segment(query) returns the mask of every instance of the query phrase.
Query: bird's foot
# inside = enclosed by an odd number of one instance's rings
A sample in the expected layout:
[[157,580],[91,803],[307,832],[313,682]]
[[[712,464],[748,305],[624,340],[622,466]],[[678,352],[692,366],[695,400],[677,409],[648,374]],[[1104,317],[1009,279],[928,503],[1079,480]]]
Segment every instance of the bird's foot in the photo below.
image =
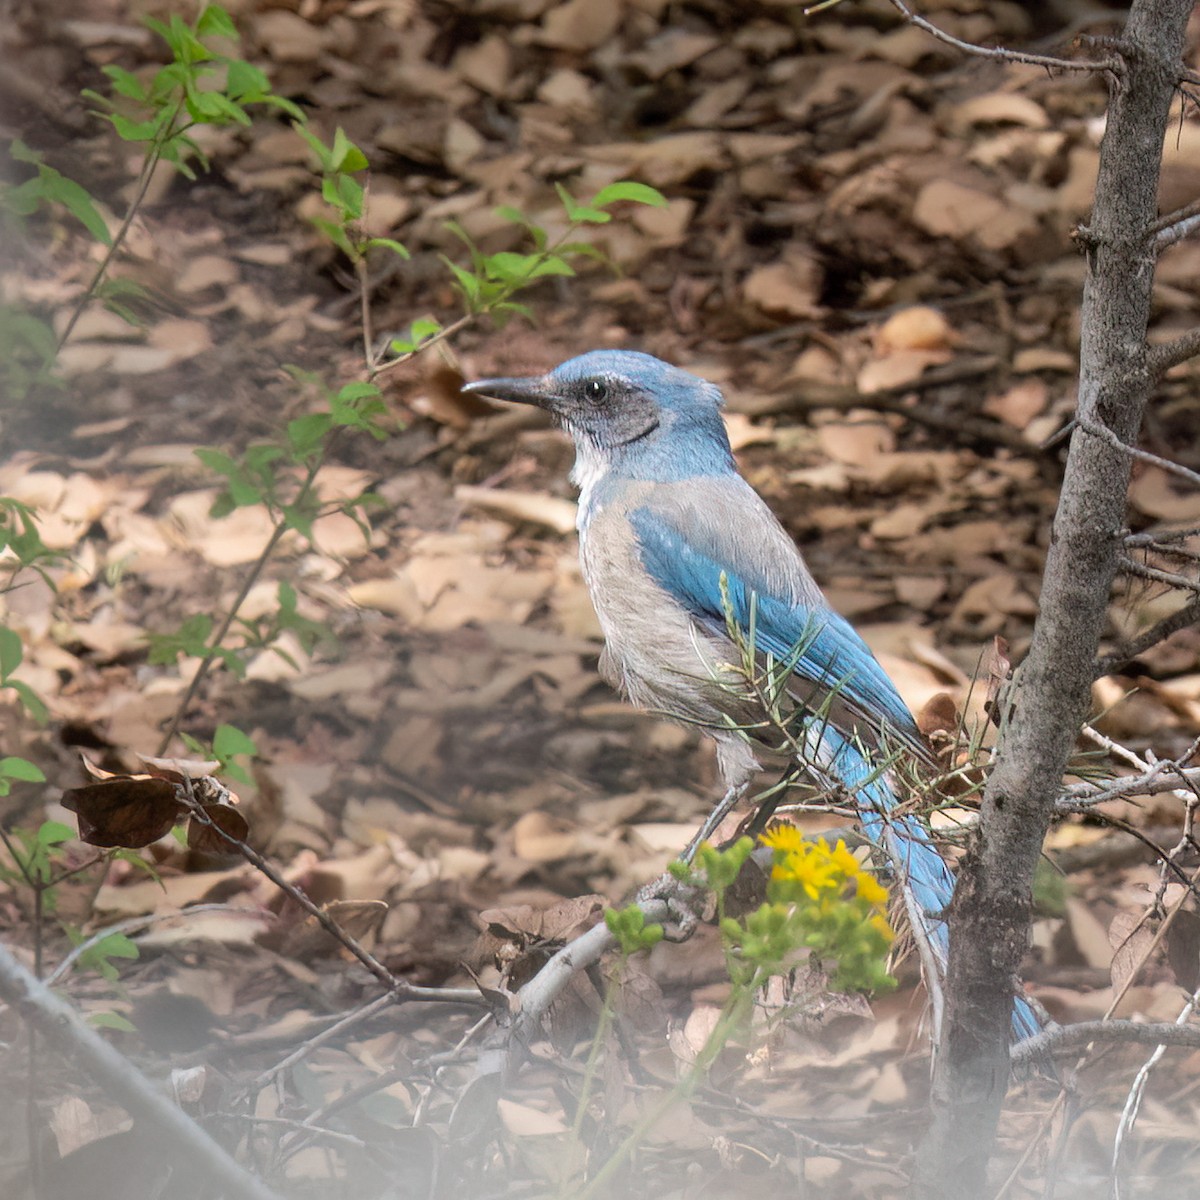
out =
[[657,879],[643,886],[636,895],[635,900],[638,905],[656,901],[666,905],[669,923],[664,925],[664,940],[680,943],[689,939],[702,919],[706,896],[705,890],[678,878],[669,873],[665,873]]

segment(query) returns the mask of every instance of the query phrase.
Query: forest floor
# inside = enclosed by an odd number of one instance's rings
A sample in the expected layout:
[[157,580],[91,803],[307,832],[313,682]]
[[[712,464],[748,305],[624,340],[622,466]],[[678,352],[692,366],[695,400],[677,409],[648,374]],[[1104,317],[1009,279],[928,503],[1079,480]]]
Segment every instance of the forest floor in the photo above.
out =
[[[1070,234],[1088,211],[1106,100],[1101,79],[969,59],[902,22],[886,0],[861,0],[806,18],[794,4],[589,0],[236,0],[242,50],[329,140],[340,125],[371,161],[368,225],[408,246],[411,261],[372,260],[371,317],[378,332],[462,311],[441,256],[465,260],[452,219],[489,251],[523,247],[494,209],[512,204],[552,231],[563,227],[555,181],[581,199],[619,178],[661,189],[667,208],[618,207],[593,240],[620,267],[547,280],[524,298],[536,320],[478,321],[384,380],[390,437],[344,439],[317,484],[326,501],[378,492],[368,535],[341,513],[283,540],[243,611],[269,614],[285,580],[304,615],[331,633],[310,654],[295,637],[212,675],[183,715],[182,730],[205,741],[227,723],[254,739],[253,782],[235,785],[254,846],[318,903],[338,906],[395,974],[423,986],[498,985],[497,959],[528,959],[658,876],[720,793],[711,751],[699,735],[628,708],[597,677],[599,633],[576,563],[569,443],[538,416],[458,395],[463,379],[540,371],[597,346],[645,349],[721,385],[739,466],[792,532],[835,607],[855,623],[916,713],[942,693],[978,722],[996,639],[1018,663],[1029,640],[1073,404],[1084,261]],[[115,273],[140,287],[135,326],[92,306],[59,357],[64,383],[0,410],[0,493],[34,505],[62,564],[0,597],[0,613],[26,646],[21,676],[49,706],[45,726],[0,706],[0,744],[38,764],[51,786],[19,785],[0,805],[6,830],[74,819],[58,800],[82,779],[80,754],[108,771],[136,771],[180,703],[197,660],[151,664],[145,638],[227,610],[272,530],[261,506],[210,515],[219,482],[192,453],[201,445],[237,453],[313,407],[313,392],[283,370],[293,363],[335,389],[363,373],[356,277],[308,220],[322,208],[308,150],[283,117],[266,112],[250,126],[201,133],[212,167],[193,181],[158,171]],[[79,969],[58,986],[85,1015],[120,1013],[133,1027],[112,1041],[153,1076],[200,1068],[212,1128],[287,1196],[543,1196],[571,1178],[581,1137],[597,1162],[695,1055],[729,984],[713,931],[653,951],[621,993],[622,1040],[603,1057],[595,1113],[571,1130],[599,995],[583,979],[498,1103],[473,1089],[475,1008],[439,1004],[390,1006],[276,1073],[294,1048],[379,994],[379,984],[250,864],[186,850],[168,839],[153,849],[158,879],[118,861],[61,883],[39,950],[51,966],[70,949],[57,921],[90,932],[147,917],[116,980]],[[882,1197],[901,1194],[921,1127],[930,1068],[924,993],[912,960],[899,963],[900,990],[874,1001],[816,998],[725,1052],[704,1086],[645,1133],[610,1195]],[[1024,979],[1059,1022],[1119,1015],[1174,1021],[1200,973],[1200,914],[1158,860],[1181,836],[1185,801],[1171,793],[1066,821],[1051,833],[1044,901]],[[139,160],[78,92],[109,87],[102,66],[144,71],[163,51],[128,0],[53,0],[16,8],[1,36],[0,130],[33,146],[119,217],[130,200]],[[998,1157],[995,1196],[1086,1196],[1108,1188],[1115,1131],[1146,1046],[1081,1055],[1078,1071],[1013,1084]],[[32,1113],[48,1196],[151,1197],[172,1165],[71,1063],[42,1052]],[[1200,634],[1189,628],[1095,685],[1096,730],[1140,755],[1178,756],[1200,731]],[[1170,1050],[1153,1073],[1121,1162],[1121,1196],[1192,1197],[1200,1183],[1200,1054]],[[1118,8],[929,0],[921,11],[961,38],[1079,56],[1118,27]],[[44,215],[4,246],[0,297],[62,322],[99,258],[78,224]],[[1144,448],[1200,469],[1196,362],[1172,371],[1144,429]],[[1154,338],[1190,329],[1200,313],[1200,243],[1183,241],[1165,255],[1155,296]],[[1200,526],[1200,497],[1138,463],[1129,503],[1132,529]],[[1200,195],[1200,122],[1189,104],[1166,144],[1162,210]],[[1108,649],[1180,606],[1177,593],[1132,577],[1113,592]],[[9,1104],[0,1120],[0,1191],[15,1198],[28,1186],[26,1106]],[[35,923],[26,884],[0,881],[0,932],[32,962]],[[0,1013],[2,1077],[25,1093],[27,1038],[12,1011]],[[1176,907],[1178,935],[1148,947],[1163,913]],[[61,851],[70,867],[94,857],[74,841]],[[839,822],[801,814],[806,833]]]

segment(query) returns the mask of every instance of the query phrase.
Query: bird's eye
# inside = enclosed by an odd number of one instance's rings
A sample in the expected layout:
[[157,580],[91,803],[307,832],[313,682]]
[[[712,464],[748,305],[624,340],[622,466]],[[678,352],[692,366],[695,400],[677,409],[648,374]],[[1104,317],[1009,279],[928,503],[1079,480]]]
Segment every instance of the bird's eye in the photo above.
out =
[[598,379],[591,379],[584,384],[584,395],[591,402],[597,404],[604,402],[609,397],[609,387],[605,381]]

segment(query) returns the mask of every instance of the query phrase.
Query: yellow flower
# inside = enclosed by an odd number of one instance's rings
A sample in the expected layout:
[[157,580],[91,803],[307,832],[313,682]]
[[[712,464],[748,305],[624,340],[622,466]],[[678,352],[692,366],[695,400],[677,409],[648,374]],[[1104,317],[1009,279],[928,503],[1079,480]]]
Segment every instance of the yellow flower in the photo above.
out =
[[812,899],[817,899],[821,892],[836,887],[838,883],[827,860],[817,848],[807,853],[788,854],[785,863],[777,865],[772,874],[772,879],[787,879],[800,883],[807,895]]
[[767,829],[760,837],[760,841],[765,845],[777,851],[790,852],[798,852],[803,850],[804,846],[803,837],[799,829],[792,825],[783,823],[779,823]]
[[856,882],[856,893],[858,897],[875,906],[883,906],[887,900],[887,892],[871,874],[859,870],[854,877]]
[[870,918],[869,924],[879,932],[885,939],[889,943],[894,940],[895,934],[893,930],[885,917],[879,913]]
[[831,854],[831,859],[836,868],[849,878],[854,878],[860,872],[860,865],[854,854],[847,849],[843,840],[839,839]]

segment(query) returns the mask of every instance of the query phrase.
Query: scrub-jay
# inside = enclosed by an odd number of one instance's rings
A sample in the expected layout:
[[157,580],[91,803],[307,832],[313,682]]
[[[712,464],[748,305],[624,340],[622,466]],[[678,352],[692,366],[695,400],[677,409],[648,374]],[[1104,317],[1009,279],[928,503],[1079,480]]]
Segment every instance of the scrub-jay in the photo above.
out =
[[[927,973],[944,974],[949,938],[943,914],[954,890],[954,876],[932,844],[927,826],[914,816],[899,814],[889,770],[898,751],[930,761],[913,717],[886,673],[854,629],[828,606],[796,547],[765,503],[738,473],[720,412],[724,400],[717,386],[644,353],[596,350],[571,359],[544,376],[479,380],[463,389],[547,409],[572,436],[578,453],[571,480],[580,488],[578,524],[582,569],[605,637],[600,672],[635,704],[701,726],[716,743],[718,761],[728,791],[715,816],[728,814],[760,765],[749,739],[761,717],[729,687],[729,667],[743,659],[730,636],[729,615],[741,630],[751,630],[757,655],[792,666],[788,689],[801,711],[801,728],[792,748],[802,767],[817,780],[842,786],[855,798],[866,834],[886,856],[900,887]],[[1041,1028],[1029,1005],[1017,997],[1012,1021],[1017,1040]]]

